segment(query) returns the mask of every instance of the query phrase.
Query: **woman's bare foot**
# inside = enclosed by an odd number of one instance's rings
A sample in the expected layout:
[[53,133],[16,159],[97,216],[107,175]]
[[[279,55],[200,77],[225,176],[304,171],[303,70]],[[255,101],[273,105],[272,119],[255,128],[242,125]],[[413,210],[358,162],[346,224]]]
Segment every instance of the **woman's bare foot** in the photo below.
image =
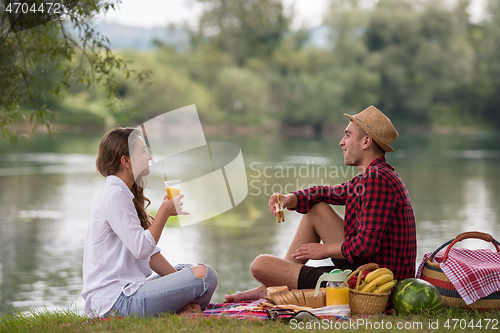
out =
[[225,295],[225,301],[228,302],[237,302],[245,300],[257,300],[263,298],[265,298],[267,294],[267,287],[263,285],[262,285],[258,287],[250,290],[230,295]]
[[190,303],[192,304],[188,304],[182,308],[177,312],[178,314],[189,313],[197,312],[201,310],[201,309],[200,305],[195,303]]

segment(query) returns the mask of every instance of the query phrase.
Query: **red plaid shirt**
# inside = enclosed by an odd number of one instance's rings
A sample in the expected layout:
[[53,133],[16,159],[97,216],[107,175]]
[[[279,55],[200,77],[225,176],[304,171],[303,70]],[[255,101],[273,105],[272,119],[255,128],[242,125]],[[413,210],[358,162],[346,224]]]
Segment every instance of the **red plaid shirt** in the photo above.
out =
[[298,199],[295,211],[306,214],[312,206],[320,202],[324,202],[334,205],[345,205],[344,230],[345,240],[341,248],[342,253],[349,262],[362,264],[370,262],[374,262],[393,271],[397,280],[415,277],[416,257],[417,250],[416,241],[416,228],[413,210],[407,188],[392,166],[387,163],[385,157],[380,157],[371,163],[364,174],[357,176],[345,183],[333,186],[315,186],[307,189],[294,192]]

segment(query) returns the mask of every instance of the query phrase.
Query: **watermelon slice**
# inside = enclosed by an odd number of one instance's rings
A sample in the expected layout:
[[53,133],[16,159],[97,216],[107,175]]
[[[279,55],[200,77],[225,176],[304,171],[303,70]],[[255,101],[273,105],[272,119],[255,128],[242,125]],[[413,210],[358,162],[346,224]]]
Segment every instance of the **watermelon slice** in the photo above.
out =
[[410,278],[400,281],[394,288],[392,294],[392,300],[394,308],[397,313],[402,315],[417,314],[424,312],[433,312],[441,308],[442,304],[441,296],[437,288],[428,282],[421,279],[414,278]]

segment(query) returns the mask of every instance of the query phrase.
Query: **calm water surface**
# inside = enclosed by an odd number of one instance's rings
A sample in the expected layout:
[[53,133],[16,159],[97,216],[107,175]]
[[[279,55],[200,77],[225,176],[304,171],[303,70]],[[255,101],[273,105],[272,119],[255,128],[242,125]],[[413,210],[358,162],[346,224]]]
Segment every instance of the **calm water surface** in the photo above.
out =
[[[82,260],[85,237],[93,203],[104,180],[95,173],[95,152],[101,136],[64,135],[51,139],[42,135],[31,141],[21,141],[13,145],[0,141],[0,310],[0,314],[18,310],[38,308],[83,310],[83,300],[80,295],[82,284]],[[354,169],[346,167],[338,144],[340,137],[329,140],[319,140],[298,138],[235,137],[217,141],[230,141],[241,146],[249,183],[249,195],[239,206],[219,216],[200,223],[182,228],[173,221],[168,224],[159,243],[162,252],[171,263],[208,263],[217,270],[220,282],[212,301],[222,301],[224,294],[257,286],[249,272],[250,263],[259,254],[268,253],[280,256],[284,255],[300,220],[300,213],[285,212],[286,222],[279,225],[267,209],[268,196],[274,191],[289,191],[315,184],[337,184],[349,179],[358,172]],[[446,135],[413,134],[401,136],[394,145],[396,152],[387,155],[388,162],[395,167],[408,187],[416,215],[418,235],[418,263],[425,253],[433,251],[440,245],[463,231],[477,230],[489,233],[500,240],[500,177],[499,172],[500,150],[496,144],[500,138],[500,134]],[[145,190],[152,201],[151,211],[156,210],[164,194],[160,191]],[[459,246],[471,248],[494,248],[479,240],[466,240]],[[149,181],[162,183],[162,179],[150,177]]]

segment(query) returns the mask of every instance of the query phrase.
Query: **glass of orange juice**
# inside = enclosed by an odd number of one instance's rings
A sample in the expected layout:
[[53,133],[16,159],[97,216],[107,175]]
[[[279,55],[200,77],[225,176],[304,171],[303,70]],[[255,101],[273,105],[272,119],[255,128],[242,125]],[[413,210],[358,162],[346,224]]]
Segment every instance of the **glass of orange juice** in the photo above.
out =
[[167,190],[168,199],[172,199],[173,198],[180,194],[180,185],[181,181],[179,180],[171,180],[169,181],[165,181],[166,190]]

